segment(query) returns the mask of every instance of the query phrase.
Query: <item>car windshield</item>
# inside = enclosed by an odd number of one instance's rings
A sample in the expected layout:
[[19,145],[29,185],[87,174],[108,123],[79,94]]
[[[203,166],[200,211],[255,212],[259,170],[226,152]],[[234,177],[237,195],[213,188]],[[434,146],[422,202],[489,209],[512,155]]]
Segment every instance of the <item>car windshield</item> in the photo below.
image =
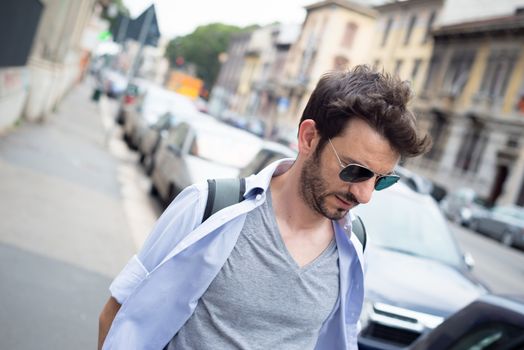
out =
[[[174,114],[180,113],[181,114],[186,114],[197,113],[196,106],[186,97],[161,88],[149,88],[145,96],[142,104],[139,109],[146,118],[157,117],[168,111]],[[151,120],[149,121],[153,122],[156,120]]]
[[235,129],[223,128],[219,123],[210,123],[203,127],[196,129],[196,135],[190,150],[191,154],[214,162],[238,168],[244,167],[256,154],[260,148],[260,144],[255,136],[249,134]]
[[437,207],[430,202],[392,191],[376,192],[369,204],[359,206],[354,210],[362,219],[365,224],[370,242],[380,247],[443,262],[455,266],[459,266],[461,262],[459,251],[443,217]]
[[514,207],[496,207],[492,210],[496,213],[500,215],[511,217],[518,220],[523,221],[524,221],[524,211],[520,209],[518,209]]

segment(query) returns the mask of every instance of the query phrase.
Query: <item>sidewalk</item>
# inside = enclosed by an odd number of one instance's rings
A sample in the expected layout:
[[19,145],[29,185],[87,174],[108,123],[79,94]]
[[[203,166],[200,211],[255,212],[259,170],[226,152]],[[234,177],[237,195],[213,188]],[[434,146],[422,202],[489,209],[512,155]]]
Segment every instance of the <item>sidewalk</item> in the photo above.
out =
[[[107,101],[98,104],[90,100],[90,85],[85,83],[74,88],[47,122],[41,125],[25,123],[0,138],[0,252],[0,297],[2,301],[0,305],[0,349],[95,349],[97,340],[98,314],[109,295],[108,287],[112,279],[132,256],[150,228],[157,214],[144,190],[147,186],[137,169],[135,155],[128,152],[118,139],[118,129],[111,129],[110,113],[114,105]],[[101,105],[106,114],[102,119],[100,112]]]

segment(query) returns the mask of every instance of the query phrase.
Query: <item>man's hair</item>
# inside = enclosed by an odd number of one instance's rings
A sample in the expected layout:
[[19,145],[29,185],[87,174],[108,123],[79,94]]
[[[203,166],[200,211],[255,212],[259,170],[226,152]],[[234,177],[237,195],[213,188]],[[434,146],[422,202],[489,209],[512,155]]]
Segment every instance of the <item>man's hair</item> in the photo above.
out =
[[341,134],[349,121],[354,118],[360,118],[389,141],[390,145],[403,157],[413,157],[424,153],[428,148],[431,142],[429,136],[422,137],[418,134],[415,115],[407,108],[407,104],[411,98],[412,92],[409,83],[386,73],[380,73],[364,65],[359,65],[348,71],[337,71],[328,73],[322,76],[309,99],[301,118],[300,124],[307,119],[315,120],[316,128],[321,137],[317,149],[318,156],[329,138],[333,138]]

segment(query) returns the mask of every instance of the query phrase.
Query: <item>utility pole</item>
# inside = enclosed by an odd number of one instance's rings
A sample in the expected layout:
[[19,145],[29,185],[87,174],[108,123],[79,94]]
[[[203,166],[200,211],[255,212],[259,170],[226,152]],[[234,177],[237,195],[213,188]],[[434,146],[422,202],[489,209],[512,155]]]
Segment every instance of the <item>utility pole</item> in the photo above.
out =
[[140,31],[139,38],[139,49],[133,61],[132,67],[128,72],[127,79],[128,85],[131,80],[136,74],[138,70],[141,60],[143,53],[144,48],[147,37],[151,29],[151,24],[153,19],[154,11],[154,7],[152,4],[147,10],[145,18]]
[[[125,91],[128,91],[130,82],[133,79],[137,72],[140,64],[146,40],[148,35],[150,31],[154,13],[154,7],[152,4],[146,11],[145,19],[141,27],[138,39],[139,43],[139,48],[137,53],[134,58],[130,69],[128,70],[126,78],[127,85]],[[125,93],[119,98],[119,106],[117,116],[117,120],[124,120],[121,117],[123,110],[123,105]],[[122,43],[124,44],[126,37],[125,33],[127,32],[127,24],[129,20],[128,17],[126,24],[126,29]]]

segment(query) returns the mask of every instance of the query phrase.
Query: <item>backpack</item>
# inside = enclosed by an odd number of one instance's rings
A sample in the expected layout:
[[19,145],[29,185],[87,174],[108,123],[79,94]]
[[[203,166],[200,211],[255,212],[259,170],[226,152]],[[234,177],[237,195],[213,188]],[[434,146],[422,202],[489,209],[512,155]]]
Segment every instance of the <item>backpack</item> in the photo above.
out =
[[[208,188],[209,188],[207,201],[202,222],[206,221],[213,214],[226,207],[239,203],[244,199],[243,195],[245,191],[245,179],[232,178],[234,179],[214,179],[208,180]],[[353,232],[361,243],[364,251],[367,243],[367,235],[365,227],[362,220],[359,216],[355,215],[355,218],[352,222],[352,230]]]

